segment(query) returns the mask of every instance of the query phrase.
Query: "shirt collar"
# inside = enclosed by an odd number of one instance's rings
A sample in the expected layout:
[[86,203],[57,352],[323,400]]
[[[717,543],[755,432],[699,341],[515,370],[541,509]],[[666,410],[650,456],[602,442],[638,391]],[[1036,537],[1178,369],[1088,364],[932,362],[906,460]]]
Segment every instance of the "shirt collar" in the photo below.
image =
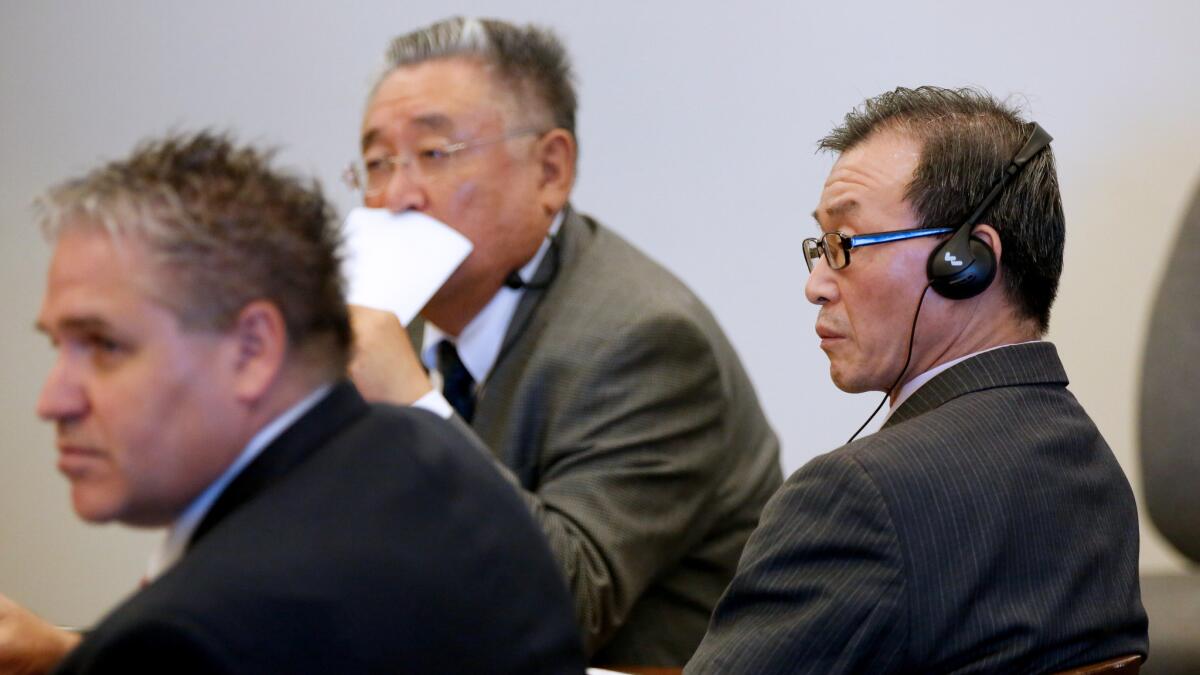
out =
[[170,529],[158,548],[151,553],[145,580],[150,581],[161,575],[181,559],[193,532],[226,486],[275,439],[328,393],[333,384],[324,384],[259,430],[221,476],[212,483],[186,508]]
[[1019,344],[1027,344],[1038,340],[1017,343],[1009,343],[992,347],[965,355],[947,362],[938,365],[911,379],[902,386],[895,400],[884,419],[884,422],[914,393],[922,386],[944,371],[966,360],[990,351]]
[[[495,364],[508,329],[524,290],[502,286],[489,302],[471,321],[457,337],[449,336],[430,322],[426,322],[422,346],[422,361],[432,371],[436,371],[437,357],[437,345],[444,339],[450,340],[456,346],[460,359],[476,383],[484,382]],[[517,273],[524,281],[529,282],[549,249],[551,238],[557,234],[563,222],[564,214],[560,211],[553,220],[547,236],[535,254]]]

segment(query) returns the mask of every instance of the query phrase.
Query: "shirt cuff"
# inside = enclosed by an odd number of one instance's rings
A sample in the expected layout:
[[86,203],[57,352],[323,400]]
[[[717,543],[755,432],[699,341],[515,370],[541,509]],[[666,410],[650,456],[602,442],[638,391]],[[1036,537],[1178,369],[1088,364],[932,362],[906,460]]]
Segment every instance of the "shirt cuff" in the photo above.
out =
[[414,407],[423,409],[433,413],[444,419],[449,419],[453,416],[454,412],[453,408],[439,391],[433,389],[410,405]]

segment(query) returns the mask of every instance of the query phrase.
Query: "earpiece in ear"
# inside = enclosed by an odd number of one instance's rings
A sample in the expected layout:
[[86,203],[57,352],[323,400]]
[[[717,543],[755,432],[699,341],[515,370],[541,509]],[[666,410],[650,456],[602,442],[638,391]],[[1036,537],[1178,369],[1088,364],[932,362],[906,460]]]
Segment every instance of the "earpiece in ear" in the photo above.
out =
[[994,252],[988,244],[980,238],[972,235],[967,241],[969,253],[954,245],[956,238],[952,238],[934,250],[927,264],[927,275],[935,292],[949,299],[966,299],[979,295],[990,285],[996,274],[996,260]]
[[996,258],[993,249],[983,240],[969,233],[996,200],[1005,186],[1036,156],[1050,144],[1052,137],[1035,122],[1030,122],[1031,131],[1029,136],[1005,169],[1001,177],[982,200],[975,207],[967,218],[942,245],[936,247],[927,263],[927,275],[935,292],[949,299],[966,299],[981,294],[990,284],[996,275]]

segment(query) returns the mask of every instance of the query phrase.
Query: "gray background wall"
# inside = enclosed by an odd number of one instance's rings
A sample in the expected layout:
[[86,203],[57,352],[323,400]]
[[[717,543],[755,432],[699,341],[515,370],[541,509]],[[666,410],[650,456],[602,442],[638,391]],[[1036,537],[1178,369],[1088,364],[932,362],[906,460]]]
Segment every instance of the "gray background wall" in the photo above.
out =
[[[774,3],[760,2],[417,2],[27,2],[0,0],[0,291],[3,295],[0,412],[0,590],[59,623],[88,623],[135,585],[156,534],[78,524],[69,509],[65,482],[55,473],[51,429],[34,418],[34,401],[53,354],[33,328],[49,253],[33,225],[29,202],[45,185],[127,152],[138,139],[169,129],[230,128],[246,139],[280,146],[282,163],[319,176],[344,212],[355,201],[336,179],[355,149],[361,104],[388,37],[455,12],[546,23],[558,29],[575,56],[581,91],[582,172],[574,201],[667,264],[708,300],[742,354],[784,444],[786,471],[843,442],[875,405],[878,396],[848,396],[832,387],[812,327],[816,311],[804,302],[800,240],[814,231],[810,214],[832,159],[814,155],[814,142],[862,99],[898,85],[980,85],[998,94],[1015,94],[1054,136],[1069,227],[1066,270],[1050,336],[1061,348],[1075,391],[1105,434],[1136,486],[1135,405],[1137,371],[1151,293],[1161,271],[1160,261],[1200,170],[1199,4],[1193,0],[1095,1]],[[1142,568],[1168,570],[1181,564],[1144,523]]]

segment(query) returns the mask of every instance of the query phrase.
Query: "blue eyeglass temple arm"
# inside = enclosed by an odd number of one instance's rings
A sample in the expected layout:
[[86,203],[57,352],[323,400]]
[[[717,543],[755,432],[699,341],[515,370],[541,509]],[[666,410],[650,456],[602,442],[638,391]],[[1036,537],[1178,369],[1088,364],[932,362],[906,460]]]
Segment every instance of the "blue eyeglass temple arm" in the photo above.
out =
[[934,236],[951,233],[956,228],[948,227],[941,227],[937,228],[919,228],[871,234],[858,235],[849,237],[849,247],[853,248],[929,236]]

